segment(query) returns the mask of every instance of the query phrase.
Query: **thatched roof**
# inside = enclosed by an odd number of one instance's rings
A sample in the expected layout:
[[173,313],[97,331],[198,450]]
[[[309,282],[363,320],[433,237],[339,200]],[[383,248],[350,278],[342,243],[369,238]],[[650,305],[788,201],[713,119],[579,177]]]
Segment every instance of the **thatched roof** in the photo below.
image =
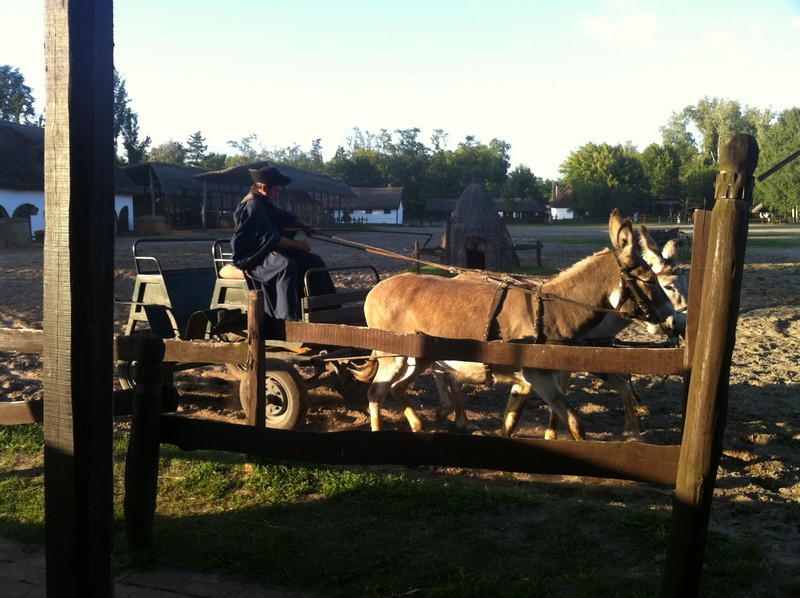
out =
[[314,193],[336,195],[343,197],[355,197],[354,193],[346,183],[340,179],[302,169],[288,165],[267,161],[262,161],[228,168],[221,170],[205,172],[193,176],[197,181],[226,185],[236,185],[249,188],[252,183],[248,170],[260,168],[264,166],[275,166],[284,174],[292,178],[292,182],[287,186],[287,190],[297,190],[304,191],[310,194]]
[[451,198],[447,199],[439,198],[431,198],[426,201],[425,208],[425,213],[445,213],[449,214],[453,212],[458,202],[458,198]]
[[[462,193],[450,220],[446,242],[447,258],[450,265],[463,267],[488,269],[495,271],[506,271],[520,267],[510,234],[498,213],[495,203],[481,183],[473,182]],[[477,265],[476,260],[483,262]]]
[[512,198],[510,199],[496,198],[495,201],[498,211],[509,211],[505,208],[511,207],[511,211],[523,213],[543,213],[547,211],[547,208],[531,196],[527,196],[524,198]]
[[17,124],[6,121],[0,121],[0,187],[13,189],[28,190],[42,190],[44,186],[44,128]]
[[572,188],[568,187],[560,192],[555,198],[551,199],[550,203],[550,207],[557,208],[572,209],[574,205],[574,200]]
[[198,174],[208,171],[199,167],[178,165],[160,162],[144,162],[122,168],[128,177],[137,184],[146,187],[151,186],[151,175],[153,185],[160,187],[162,194],[190,191],[202,195],[202,184],[193,177]]
[[[35,126],[18,124],[7,121],[0,121],[0,188],[37,191],[44,190],[44,128]],[[136,186],[116,164],[114,170],[114,189],[116,193],[133,193],[137,190]]]
[[365,209],[398,209],[402,201],[403,187],[381,188],[371,188],[355,187],[351,189],[356,196],[343,199],[342,207],[356,210]]

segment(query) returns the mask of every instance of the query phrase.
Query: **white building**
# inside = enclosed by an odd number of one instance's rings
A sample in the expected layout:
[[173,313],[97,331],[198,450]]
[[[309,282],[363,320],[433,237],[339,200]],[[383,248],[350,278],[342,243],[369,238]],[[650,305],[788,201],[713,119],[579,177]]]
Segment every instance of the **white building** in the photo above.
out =
[[355,197],[342,198],[341,205],[332,212],[336,222],[353,223],[386,224],[403,224],[404,216],[404,207],[402,195],[403,187],[389,188],[365,188],[351,187]]
[[[44,128],[5,121],[0,121],[0,218],[20,218],[29,220],[31,239],[43,234],[45,227],[44,174]],[[115,209],[118,231],[132,231],[134,226],[133,195],[139,188],[115,165]]]

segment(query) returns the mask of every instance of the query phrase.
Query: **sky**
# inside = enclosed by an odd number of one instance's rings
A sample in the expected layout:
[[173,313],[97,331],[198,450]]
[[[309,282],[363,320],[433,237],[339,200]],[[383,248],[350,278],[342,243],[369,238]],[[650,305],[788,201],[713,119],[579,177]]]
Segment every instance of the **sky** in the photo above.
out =
[[[669,0],[286,0],[228,0],[224,3],[201,0],[115,0],[114,5],[115,66],[125,81],[131,108],[139,115],[140,137],[150,136],[154,146],[172,140],[184,143],[199,130],[211,152],[236,154],[229,143],[256,134],[258,146],[268,150],[298,145],[305,152],[319,138],[326,161],[339,146],[346,147],[356,128],[369,133],[419,128],[418,140],[432,148],[431,136],[438,128],[448,134],[447,149],[454,149],[469,136],[486,145],[496,138],[510,144],[511,167],[526,165],[536,176],[555,179],[568,155],[589,143],[632,144],[640,150],[662,141],[660,129],[675,114],[705,97],[739,101],[741,105],[778,112],[800,105],[800,0]],[[19,69],[34,94],[37,113],[45,106],[44,0],[0,0],[0,62]]]

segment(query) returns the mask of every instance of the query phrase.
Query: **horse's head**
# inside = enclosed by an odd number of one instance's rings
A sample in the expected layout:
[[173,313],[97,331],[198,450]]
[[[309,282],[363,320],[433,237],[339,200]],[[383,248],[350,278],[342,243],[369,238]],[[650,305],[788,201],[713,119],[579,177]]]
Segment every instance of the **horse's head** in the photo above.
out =
[[634,233],[629,219],[622,219],[617,209],[613,210],[609,222],[609,231],[612,244],[621,273],[620,291],[616,299],[616,308],[623,314],[647,321],[650,332],[660,331],[670,336],[676,336],[678,332],[675,319],[676,310],[663,288],[655,271],[641,255],[635,242]]
[[677,257],[677,239],[671,239],[660,249],[647,231],[646,225],[641,225],[640,230],[640,236],[639,241],[643,258],[650,266],[656,274],[660,284],[678,313],[684,313],[688,308],[688,271],[679,264]]

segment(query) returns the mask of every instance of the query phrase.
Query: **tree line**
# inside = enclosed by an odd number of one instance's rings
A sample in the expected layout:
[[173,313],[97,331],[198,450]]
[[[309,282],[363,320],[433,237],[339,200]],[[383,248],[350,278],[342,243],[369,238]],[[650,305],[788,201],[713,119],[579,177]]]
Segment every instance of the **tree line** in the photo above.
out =
[[[328,161],[323,159],[321,138],[313,140],[308,151],[297,145],[265,149],[255,132],[239,140],[228,141],[232,154],[209,153],[201,130],[192,133],[185,142],[170,140],[154,147],[149,136],[141,137],[137,113],[132,109],[123,78],[115,72],[114,99],[115,148],[121,165],[150,161],[196,166],[213,170],[261,160],[270,160],[340,178],[353,187],[403,187],[410,215],[421,216],[427,199],[456,198],[476,176],[494,197],[511,198],[531,197],[546,205],[555,187],[572,190],[573,210],[578,217],[603,218],[616,206],[624,213],[656,213],[660,202],[668,202],[685,212],[695,207],[710,207],[718,165],[718,148],[732,132],[754,135],[761,149],[757,175],[800,150],[800,108],[791,108],[778,113],[741,105],[738,101],[705,97],[673,114],[661,129],[662,144],[652,144],[641,151],[631,144],[588,143],[571,152],[560,165],[558,182],[537,177],[526,164],[510,169],[509,142],[495,138],[486,144],[469,135],[449,150],[447,132],[437,128],[425,143],[418,128],[371,132],[356,128]],[[764,203],[764,208],[797,221],[800,204],[800,158],[756,185],[755,200]],[[35,115],[33,94],[18,69],[0,65],[0,119],[41,125],[44,115]]]

